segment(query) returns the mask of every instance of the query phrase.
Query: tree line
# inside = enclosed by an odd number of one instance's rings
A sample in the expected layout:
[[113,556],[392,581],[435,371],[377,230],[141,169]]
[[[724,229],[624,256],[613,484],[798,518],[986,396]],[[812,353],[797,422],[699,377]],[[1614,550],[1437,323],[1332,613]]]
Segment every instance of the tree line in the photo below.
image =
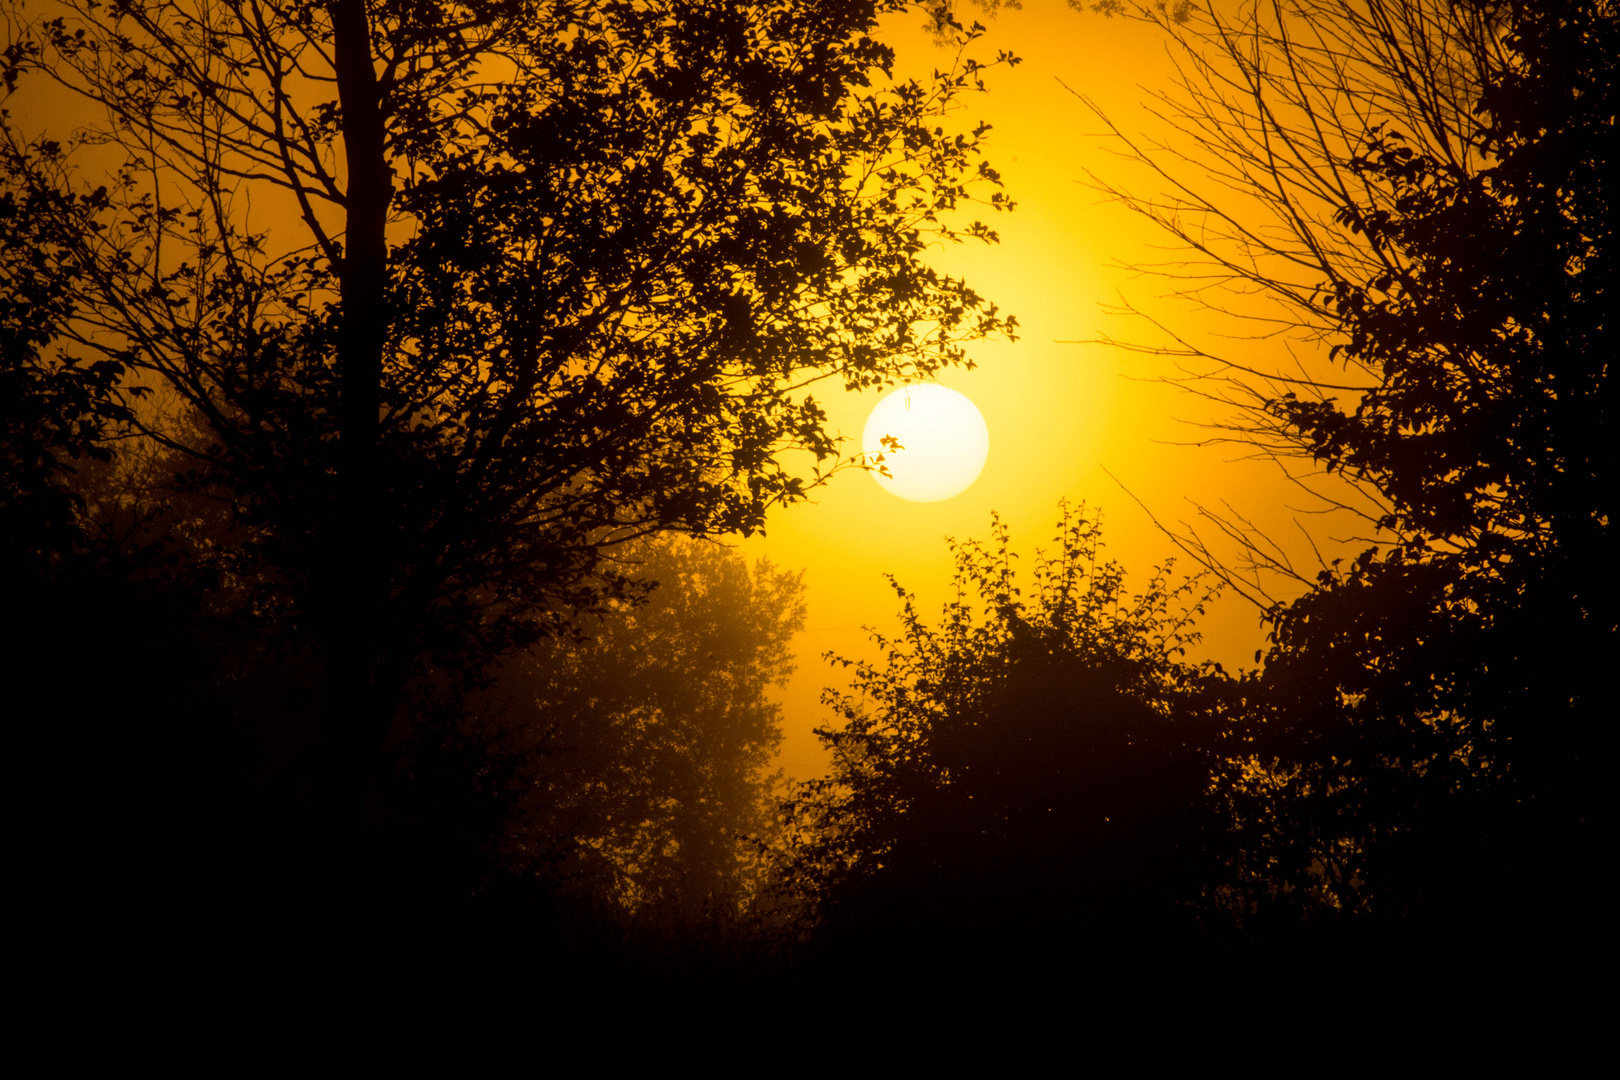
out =
[[[780,719],[766,697],[803,615],[797,579],[725,554],[702,539],[749,532],[844,467],[813,391],[923,380],[1017,322],[923,257],[929,243],[995,240],[970,208],[1009,209],[975,130],[945,120],[991,67],[949,4],[829,3],[337,2],[76,5],[7,10],[0,256],[5,431],[0,523],[12,624],[31,628],[10,660],[39,701],[26,752],[45,766],[35,852],[43,865],[75,865],[85,835],[105,837],[97,871],[129,883],[121,910],[276,907],[329,931],[353,917],[429,927],[487,918],[551,954],[781,972],[1059,950],[1069,956],[1451,940],[1513,941],[1593,925],[1598,665],[1616,635],[1606,580],[1607,168],[1614,137],[1612,4],[1375,0],[1141,11],[1183,56],[1182,84],[1165,92],[1187,156],[1126,144],[1165,180],[1164,194],[1108,189],[1191,246],[1207,272],[1274,299],[1277,322],[1322,342],[1329,366],[1282,374],[1178,340],[1174,350],[1233,411],[1224,434],[1352,484],[1371,507],[1367,550],[1298,580],[1282,601],[1193,534],[1180,538],[1202,575],[1157,571],[1139,591],[1102,555],[1098,517],[1070,509],[1023,593],[1007,533],[957,548],[957,596],[936,628],[904,602],[903,631],[833,704],[831,774],[785,793],[765,773]],[[1220,587],[1258,598],[1271,638],[1255,672],[1191,662],[1198,614]],[[932,20],[951,56],[930,84],[895,80],[876,20],[909,10]],[[95,121],[66,137],[22,118],[31,91],[95,106]],[[77,869],[51,878],[77,904],[96,891]]]

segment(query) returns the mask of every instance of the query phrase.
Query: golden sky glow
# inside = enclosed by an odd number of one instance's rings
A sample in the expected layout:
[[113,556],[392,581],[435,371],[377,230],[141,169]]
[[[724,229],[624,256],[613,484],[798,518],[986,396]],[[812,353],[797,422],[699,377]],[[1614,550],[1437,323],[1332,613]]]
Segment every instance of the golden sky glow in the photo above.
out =
[[[1192,338],[1222,333],[1188,300],[1171,297],[1172,284],[1141,269],[1180,258],[1163,232],[1085,185],[1088,170],[1144,194],[1157,182],[1121,159],[1078,94],[1095,101],[1124,131],[1155,131],[1148,94],[1169,89],[1174,73],[1161,30],[1140,23],[1073,12],[1063,0],[1026,0],[1023,10],[1002,9],[972,52],[986,62],[1006,48],[1023,62],[988,72],[989,94],[970,98],[956,120],[963,131],[982,120],[993,125],[986,154],[1018,208],[1009,215],[968,207],[1001,235],[999,245],[971,242],[932,251],[934,265],[965,280],[1021,322],[1018,342],[979,342],[968,350],[975,367],[941,372],[938,383],[967,395],[981,414],[995,446],[975,480],[960,493],[926,502],[899,498],[853,469],[836,476],[809,503],[774,511],[765,534],[741,542],[744,553],[806,574],[809,621],[795,643],[799,670],[784,695],[787,742],[780,763],[799,780],[824,773],[826,762],[812,729],[833,720],[819,693],[843,677],[819,659],[827,651],[854,658],[873,654],[862,626],[894,630],[898,605],[885,573],[919,596],[921,612],[937,614],[953,570],[945,538],[985,538],[997,512],[1028,561],[1038,546],[1050,546],[1061,498],[1103,510],[1107,553],[1138,578],[1177,552],[1141,505],[1169,525],[1196,518],[1197,506],[1231,508],[1304,559],[1313,558],[1302,525],[1326,557],[1353,531],[1313,516],[1317,507],[1270,462],[1231,446],[1196,446],[1227,410],[1164,381],[1179,374],[1171,359],[1078,342],[1099,339],[1163,342],[1147,319],[1109,313],[1124,304]],[[1228,595],[1202,621],[1205,655],[1231,666],[1250,663],[1265,639],[1255,607]],[[897,75],[922,78],[951,61],[913,12],[889,19],[879,35],[898,49]],[[850,456],[860,453],[867,419],[886,391],[845,394],[829,379],[815,391]],[[24,127],[62,132],[99,117],[76,99],[42,92],[7,102]],[[297,218],[290,195],[239,207],[255,229]],[[1283,342],[1226,341],[1234,352],[1278,356]],[[112,163],[115,148],[91,148],[82,164]]]
[[[969,349],[976,368],[943,372],[938,381],[969,396],[983,414],[996,446],[978,480],[955,498],[923,503],[898,500],[863,476],[839,475],[811,503],[775,512],[765,536],[744,542],[743,551],[806,573],[810,620],[797,641],[798,671],[784,697],[787,741],[780,761],[792,777],[807,778],[823,771],[825,761],[812,730],[833,720],[818,696],[842,676],[819,659],[827,650],[851,658],[873,655],[862,625],[893,632],[898,604],[885,573],[919,596],[920,612],[937,616],[953,566],[944,538],[985,538],[994,511],[1010,526],[1014,546],[1027,559],[1051,542],[1060,498],[1104,510],[1106,552],[1139,578],[1177,551],[1135,500],[1168,525],[1196,519],[1198,505],[1241,513],[1299,558],[1315,563],[1305,528],[1327,557],[1352,529],[1312,515],[1317,507],[1271,462],[1229,445],[1195,446],[1229,410],[1163,381],[1179,374],[1171,359],[1078,342],[1107,336],[1118,340],[1163,341],[1145,319],[1108,313],[1125,303],[1181,333],[1207,338],[1231,331],[1172,293],[1172,284],[1138,268],[1178,258],[1170,240],[1141,218],[1084,185],[1087,170],[1128,186],[1152,184],[1117,155],[1077,93],[1094,100],[1124,131],[1154,131],[1157,124],[1147,107],[1149,91],[1167,89],[1174,74],[1160,30],[1134,22],[1076,13],[1059,0],[1027,0],[1024,10],[1002,10],[975,49],[984,60],[1007,48],[1023,59],[1019,67],[991,71],[988,94],[970,99],[960,119],[964,129],[981,119],[993,124],[987,155],[1018,207],[1011,215],[975,208],[1001,236],[999,245],[966,244],[934,251],[934,264],[965,279],[1021,322],[1020,341],[979,343]],[[1265,639],[1256,608],[1229,594],[1202,620],[1204,657],[1249,666]],[[921,77],[950,60],[911,15],[886,24],[883,38],[896,46],[900,71]],[[821,398],[852,455],[881,390],[856,395],[827,389]],[[1280,356],[1284,342],[1218,340],[1246,358]]]

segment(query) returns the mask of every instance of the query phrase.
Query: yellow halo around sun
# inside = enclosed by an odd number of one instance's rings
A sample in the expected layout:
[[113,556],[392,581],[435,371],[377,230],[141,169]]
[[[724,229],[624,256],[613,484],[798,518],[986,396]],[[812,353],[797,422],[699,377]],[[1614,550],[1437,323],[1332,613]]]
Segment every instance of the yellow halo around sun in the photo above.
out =
[[[935,384],[918,384],[897,389],[883,398],[873,409],[863,432],[863,449],[869,462],[877,463],[880,454],[891,475],[871,474],[881,487],[909,501],[930,502],[951,498],[969,487],[979,475],[988,457],[989,433],[981,413],[965,395]],[[886,435],[898,441],[900,449],[882,444]]]

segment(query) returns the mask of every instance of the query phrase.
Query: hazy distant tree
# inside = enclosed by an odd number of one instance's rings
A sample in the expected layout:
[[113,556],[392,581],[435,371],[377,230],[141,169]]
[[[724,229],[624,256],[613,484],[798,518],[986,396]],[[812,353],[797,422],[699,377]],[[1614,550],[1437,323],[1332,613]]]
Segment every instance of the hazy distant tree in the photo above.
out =
[[915,950],[951,965],[975,948],[1152,949],[1188,929],[1219,838],[1204,801],[1225,676],[1181,659],[1207,594],[1196,580],[1171,585],[1166,566],[1139,595],[1129,593],[1119,564],[1099,562],[1100,530],[1096,519],[1066,511],[1055,550],[1038,555],[1027,600],[1020,594],[1006,530],[996,523],[993,546],[956,544],[955,594],[938,628],[925,624],[905,590],[901,639],[877,638],[884,659],[855,665],[854,695],[828,695],[844,723],[819,732],[835,756],[829,777],[803,785],[788,804],[791,847],[786,880],[807,892],[824,937],[834,949]]
[[606,0],[168,4],[128,1],[6,9],[5,86],[99,109],[102,125],[59,143],[120,155],[91,198],[50,202],[63,161],[49,135],[5,121],[6,174],[53,240],[32,275],[59,283],[72,310],[61,355],[123,365],[122,391],[154,384],[178,407],[135,411],[145,435],[194,462],[195,479],[233,509],[244,549],[260,558],[253,609],[321,642],[330,793],[350,809],[421,650],[472,679],[493,656],[533,639],[562,613],[614,596],[611,573],[599,574],[603,546],[661,528],[713,534],[757,528],[770,504],[798,500],[817,479],[780,463],[793,450],[825,467],[837,450],[810,386],[863,387],[922,375],[964,359],[959,342],[1012,327],[963,282],[932,270],[921,257],[929,243],[995,234],[948,216],[979,182],[997,208],[996,174],[977,159],[982,128],[958,135],[939,122],[981,78],[981,64],[962,58],[928,84],[890,80],[891,52],[871,31],[900,0],[634,3]]
[[1531,884],[1575,880],[1599,784],[1591,739],[1606,692],[1597,668],[1568,658],[1615,648],[1613,589],[1597,568],[1607,551],[1614,487],[1607,462],[1612,157],[1620,23],[1607,0],[1530,3],[1429,0],[1335,0],[1206,10],[1174,33],[1183,55],[1182,84],[1161,99],[1183,142],[1165,149],[1131,148],[1169,183],[1167,196],[1112,190],[1196,250],[1186,286],[1218,308],[1216,282],[1278,302],[1268,310],[1231,300],[1264,333],[1297,333],[1320,344],[1328,362],[1269,372],[1239,356],[1215,357],[1181,339],[1178,350],[1215,395],[1241,407],[1227,434],[1285,460],[1301,458],[1357,486],[1379,543],[1350,564],[1326,568],[1299,599],[1271,608],[1274,645],[1265,662],[1272,707],[1250,733],[1253,753],[1234,763],[1229,787],[1259,846],[1251,853],[1258,893],[1334,913],[1504,918],[1527,894],[1579,896],[1583,887]]
[[551,910],[582,937],[635,930],[659,944],[737,935],[759,892],[763,848],[775,834],[778,774],[769,767],[782,738],[780,709],[768,696],[793,670],[790,641],[805,619],[801,579],[713,544],[674,538],[620,548],[628,574],[657,584],[643,601],[601,613],[580,624],[578,637],[549,639],[506,659],[489,688],[459,703],[447,716],[426,715],[393,755],[381,838],[413,886],[459,897],[529,895],[530,903],[516,912],[517,928]]
[[573,838],[576,859],[604,867],[612,876],[614,893],[630,907],[670,906],[696,913],[710,905],[735,905],[746,900],[759,843],[773,831],[775,809],[770,764],[781,741],[781,709],[767,695],[793,672],[790,641],[804,623],[801,575],[776,571],[766,560],[750,569],[742,557],[712,544],[674,540],[640,546],[629,553],[636,576],[658,583],[645,602],[587,622],[581,641],[553,640],[528,649],[504,669],[494,697],[511,701],[505,723],[519,723],[536,756],[536,770],[515,820],[512,842],[521,845],[560,835]]

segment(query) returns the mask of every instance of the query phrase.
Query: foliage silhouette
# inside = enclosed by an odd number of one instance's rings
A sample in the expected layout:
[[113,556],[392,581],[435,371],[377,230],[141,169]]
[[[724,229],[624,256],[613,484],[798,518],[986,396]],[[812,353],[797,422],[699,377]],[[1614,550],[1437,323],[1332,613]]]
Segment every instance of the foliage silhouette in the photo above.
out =
[[855,695],[827,695],[846,723],[819,732],[835,756],[831,775],[803,786],[786,805],[791,840],[783,878],[811,904],[823,947],[844,958],[924,957],[952,965],[1030,949],[1142,953],[1181,942],[1195,930],[1198,898],[1217,867],[1220,826],[1205,798],[1228,680],[1216,666],[1190,666],[1179,657],[1196,638],[1191,623],[1210,595],[1196,579],[1172,586],[1166,565],[1137,596],[1128,594],[1119,564],[1099,562],[1099,522],[1066,506],[1055,551],[1038,555],[1027,600],[1018,588],[1007,531],[994,521],[992,546],[956,543],[955,595],[937,629],[924,623],[903,588],[903,637],[893,641],[877,636],[882,662],[855,664]]
[[110,442],[133,417],[117,389],[124,368],[114,360],[81,363],[53,354],[48,347],[74,315],[74,280],[57,269],[54,253],[76,241],[81,229],[70,227],[66,238],[55,231],[63,220],[92,214],[99,199],[23,181],[8,164],[0,165],[0,272],[7,287],[0,299],[0,395],[6,403],[0,427],[0,535],[6,574],[19,577],[46,573],[84,539],[82,520],[83,496],[73,489],[74,462],[87,458],[104,461],[112,457]]
[[[37,89],[104,108],[108,124],[59,143],[6,119],[6,176],[51,242],[25,272],[61,291],[59,364],[118,380],[113,397],[143,435],[188,462],[187,487],[228,505],[256,616],[320,647],[326,815],[349,821],[411,673],[429,662],[475,685],[491,661],[628,588],[601,556],[610,545],[666,528],[702,534],[757,529],[769,504],[796,501],[824,477],[837,447],[810,389],[819,379],[857,388],[920,376],[965,359],[960,342],[1014,327],[966,285],[923,264],[926,244],[995,235],[951,214],[978,187],[998,210],[1008,205],[978,151],[984,128],[957,135],[938,121],[981,83],[983,65],[962,55],[930,85],[890,80],[891,50],[870,36],[877,17],[899,2],[633,3],[511,0],[477,3],[63,4],[35,23],[9,12],[3,74],[8,93]],[[100,146],[122,156],[93,194],[57,199],[65,155]],[[158,386],[162,407],[132,410],[128,394]],[[783,455],[801,450],[817,471],[797,473]]]
[[[802,579],[708,543],[665,538],[620,548],[635,579],[656,583],[643,600],[592,616],[571,637],[548,638],[504,660],[488,688],[420,716],[414,730],[389,753],[377,825],[386,888],[445,905],[473,901],[492,911],[512,897],[528,898],[513,914],[515,933],[557,933],[572,950],[610,950],[643,964],[665,965],[672,950],[685,961],[726,962],[704,950],[744,947],[760,900],[763,847],[774,831],[778,775],[768,769],[781,737],[781,708],[769,700],[768,689],[792,674],[791,639],[803,623]],[[551,927],[536,925],[550,911]]]
[[[1614,647],[1617,626],[1607,576],[1593,572],[1607,544],[1613,486],[1606,469],[1610,209],[1607,182],[1614,143],[1613,87],[1620,30],[1612,4],[1587,0],[1538,4],[1371,0],[1247,8],[1234,21],[1208,10],[1174,32],[1184,51],[1183,86],[1164,100],[1186,153],[1130,148],[1172,186],[1160,201],[1110,189],[1197,251],[1186,279],[1208,300],[1210,279],[1278,301],[1273,309],[1231,308],[1266,333],[1297,331],[1326,346],[1332,364],[1273,372],[1210,354],[1179,337],[1176,349],[1213,395],[1242,408],[1226,435],[1282,459],[1301,458],[1359,488],[1376,543],[1350,564],[1325,567],[1297,600],[1272,603],[1266,701],[1249,713],[1248,753],[1233,761],[1223,783],[1252,838],[1244,911],[1275,904],[1295,918],[1401,920],[1496,928],[1594,895],[1579,871],[1601,783],[1588,739],[1602,693],[1597,668],[1568,658]],[[1262,582],[1221,569],[1254,597],[1269,597]],[[1286,569],[1253,539],[1250,564]],[[1214,566],[1210,550],[1194,537],[1186,546]]]

